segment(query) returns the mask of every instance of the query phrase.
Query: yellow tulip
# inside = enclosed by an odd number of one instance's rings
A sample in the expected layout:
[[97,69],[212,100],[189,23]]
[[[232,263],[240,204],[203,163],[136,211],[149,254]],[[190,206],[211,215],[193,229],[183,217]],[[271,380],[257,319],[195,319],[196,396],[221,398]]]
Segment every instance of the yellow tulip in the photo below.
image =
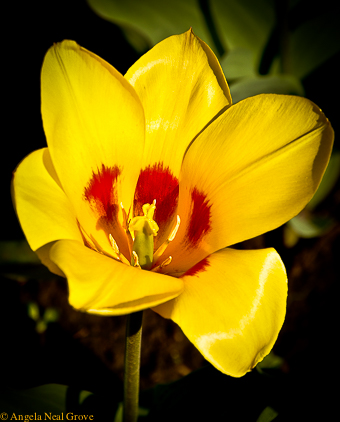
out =
[[252,97],[233,105],[228,86],[218,61],[209,47],[190,30],[162,41],[137,61],[124,76],[102,59],[71,41],[56,44],[46,53],[41,78],[43,124],[48,147],[33,152],[18,165],[13,178],[13,199],[20,223],[31,247],[50,270],[68,279],[70,305],[79,310],[102,315],[128,314],[151,307],[161,315],[176,322],[209,362],[222,372],[237,377],[244,375],[269,353],[283,324],[286,309],[287,281],[284,265],[275,249],[241,250],[229,248],[234,244],[276,228],[300,212],[316,191],[328,162],[333,142],[333,131],[327,119],[316,105],[304,98],[271,94]]

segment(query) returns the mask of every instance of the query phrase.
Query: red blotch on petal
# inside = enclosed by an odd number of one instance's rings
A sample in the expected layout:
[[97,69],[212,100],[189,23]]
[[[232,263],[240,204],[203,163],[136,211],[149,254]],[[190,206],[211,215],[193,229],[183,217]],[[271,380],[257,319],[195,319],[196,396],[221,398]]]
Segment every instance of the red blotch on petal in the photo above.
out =
[[185,276],[193,276],[198,274],[207,270],[207,269],[210,265],[208,260],[208,256],[207,258],[205,258],[199,262],[183,274],[180,278],[181,278]]
[[158,238],[164,230],[165,231],[168,225],[173,219],[177,208],[178,200],[178,179],[174,177],[168,166],[164,168],[162,163],[158,163],[152,166],[149,166],[142,170],[139,176],[136,188],[134,202],[134,215],[143,215],[142,206],[147,203],[151,204],[154,199],[156,199],[156,208],[154,218],[160,229]]
[[117,212],[117,191],[116,187],[117,179],[121,172],[117,166],[107,167],[102,163],[102,167],[97,173],[93,173],[92,177],[84,191],[84,197],[89,203],[93,211],[98,214],[98,216],[106,218],[108,221],[112,221]]
[[205,194],[201,192],[195,187],[191,192],[192,208],[191,216],[189,218],[189,222],[186,234],[186,241],[192,245],[198,245],[204,236],[211,231],[211,206],[208,201]]
[[[119,222],[118,217],[118,213],[120,208],[118,203],[117,186],[118,177],[120,176],[121,172],[118,166],[109,167],[102,165],[101,169],[93,173],[91,178],[84,190],[84,198],[89,204],[97,219],[96,229],[105,231],[109,242],[109,235],[111,234],[117,243],[121,253],[129,259],[130,257],[128,242],[125,231]],[[100,250],[100,245],[96,245],[95,240],[92,236],[91,239],[97,249]]]

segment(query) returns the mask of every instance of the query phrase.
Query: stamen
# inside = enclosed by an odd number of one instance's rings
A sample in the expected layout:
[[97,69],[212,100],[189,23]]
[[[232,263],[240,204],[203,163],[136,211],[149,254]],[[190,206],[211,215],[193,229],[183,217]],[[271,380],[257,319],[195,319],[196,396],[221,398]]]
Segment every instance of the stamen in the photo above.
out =
[[126,211],[124,207],[122,202],[121,201],[120,206],[122,211],[123,217],[123,224],[122,226],[125,231],[127,237],[129,249],[130,253],[131,253],[133,245],[134,237],[132,233],[130,232],[129,227],[129,219],[130,209],[128,214]]
[[172,262],[172,256],[169,256],[168,258],[164,260],[161,264],[153,268],[151,271],[155,272],[163,268],[168,265]]
[[132,251],[132,262],[133,260],[132,266],[134,267],[141,268],[139,264],[139,259],[137,253],[134,251]]
[[180,219],[179,215],[177,215],[176,224],[174,228],[171,232],[169,236],[165,242],[155,251],[154,256],[154,261],[156,261],[164,252],[171,241],[173,241],[178,231],[180,224]]
[[120,253],[118,245],[111,234],[109,234],[109,237],[110,243],[114,251],[118,256],[119,258]]
[[134,234],[134,230],[130,229],[130,224],[129,227],[129,233],[131,237],[132,241],[132,244],[134,242],[135,238]]
[[76,220],[77,224],[79,229],[85,246],[101,254],[103,254],[103,251],[102,251],[97,243],[95,243],[94,239],[90,236],[80,224],[78,220]]
[[173,229],[169,237],[168,236],[168,241],[171,242],[175,237],[178,231],[180,224],[180,218],[178,214],[177,216],[177,220],[175,228]]
[[164,260],[160,266],[162,268],[168,265],[172,262],[172,256],[170,256],[165,260]]
[[128,265],[130,265],[129,261],[127,260],[123,254],[121,254],[117,243],[111,234],[109,234],[109,238],[111,246],[116,255],[116,258],[122,262]]
[[122,228],[123,226],[124,230],[127,230],[128,224],[127,225],[128,219],[128,214],[127,214],[122,202],[121,201],[120,205],[123,216],[123,221]]

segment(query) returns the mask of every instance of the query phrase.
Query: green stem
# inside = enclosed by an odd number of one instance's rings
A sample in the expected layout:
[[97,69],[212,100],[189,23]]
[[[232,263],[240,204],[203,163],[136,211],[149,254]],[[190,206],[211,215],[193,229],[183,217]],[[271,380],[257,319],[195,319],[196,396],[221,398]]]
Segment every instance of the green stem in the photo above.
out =
[[135,313],[128,315],[127,319],[126,334],[125,360],[124,369],[125,369],[124,376],[124,411],[123,422],[136,422],[138,418],[139,381],[140,379],[140,365],[141,343],[142,328],[143,310]]

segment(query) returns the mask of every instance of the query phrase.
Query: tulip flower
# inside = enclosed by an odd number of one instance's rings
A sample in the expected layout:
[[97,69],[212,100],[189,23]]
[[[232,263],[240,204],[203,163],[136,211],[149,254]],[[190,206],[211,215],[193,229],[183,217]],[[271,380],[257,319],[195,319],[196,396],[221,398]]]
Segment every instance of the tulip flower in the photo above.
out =
[[316,191],[329,160],[333,141],[333,131],[327,119],[317,106],[305,98],[270,94],[254,96],[233,105],[227,83],[217,59],[209,47],[191,31],[165,39],[139,59],[124,76],[104,60],[72,41],[57,43],[48,51],[43,64],[41,78],[42,119],[48,147],[33,152],[18,165],[13,177],[13,198],[17,215],[30,246],[51,271],[67,278],[70,304],[77,310],[102,315],[130,314],[149,308],[177,323],[189,339],[218,370],[238,378],[250,370],[271,351],[284,320],[287,294],[287,278],[283,263],[275,249],[241,250],[231,246],[278,227],[299,213]]

